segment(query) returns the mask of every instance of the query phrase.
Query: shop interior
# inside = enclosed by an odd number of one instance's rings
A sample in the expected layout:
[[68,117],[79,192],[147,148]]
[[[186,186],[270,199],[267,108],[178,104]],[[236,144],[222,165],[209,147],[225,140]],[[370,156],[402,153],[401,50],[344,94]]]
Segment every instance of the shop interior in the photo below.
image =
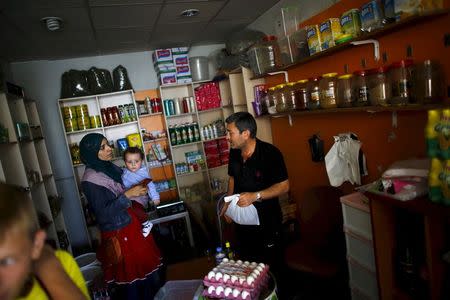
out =
[[[47,231],[49,243],[70,253],[77,258],[94,299],[103,292],[101,267],[95,257],[101,234],[80,186],[85,167],[79,156],[79,142],[89,131],[103,134],[114,149],[114,164],[123,167],[122,152],[130,145],[143,149],[147,169],[160,195],[160,204],[146,208],[153,233],[165,260],[166,283],[157,299],[173,299],[175,289],[189,299],[325,299],[334,296],[344,299],[450,299],[450,53],[450,0],[384,1],[350,0],[258,0],[140,0],[8,1],[0,3],[0,181],[24,189],[32,200],[40,223]],[[285,268],[276,280],[268,275],[260,290],[232,297],[233,289],[208,289],[217,278],[216,257],[224,251],[228,260],[240,258],[237,252],[233,258],[234,227],[219,216],[227,191],[229,151],[225,119],[235,112],[249,112],[257,120],[257,138],[275,145],[283,155],[290,183],[289,193],[279,197],[283,218],[282,234]]]

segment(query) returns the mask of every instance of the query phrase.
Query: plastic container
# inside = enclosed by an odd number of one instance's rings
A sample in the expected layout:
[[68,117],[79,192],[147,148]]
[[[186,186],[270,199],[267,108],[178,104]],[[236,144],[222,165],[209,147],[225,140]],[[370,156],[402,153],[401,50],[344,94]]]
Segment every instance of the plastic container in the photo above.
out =
[[319,83],[321,79],[320,75],[317,77],[313,77],[309,79],[308,83],[307,88],[310,94],[310,98],[307,106],[308,110],[312,110],[319,109],[320,107],[320,92]]
[[337,87],[337,73],[329,73],[321,75],[323,76],[319,84],[320,96],[320,107],[325,108],[333,108],[337,107],[336,101],[337,95],[337,91],[336,93]]
[[305,28],[300,28],[302,29],[299,29],[291,35],[292,44],[296,49],[297,56],[294,59],[294,61],[298,61],[303,59],[309,56],[310,55],[308,46],[307,37],[307,33]]
[[348,34],[352,37],[351,38],[359,36],[361,33],[361,28],[360,13],[358,9],[350,9],[350,10],[342,14],[342,15],[340,19],[341,29],[343,34]]
[[351,83],[353,75],[351,74],[346,74],[338,77],[337,84],[337,106],[340,107],[352,107],[353,105],[352,88]]
[[390,102],[393,105],[406,105],[413,102],[411,97],[412,83],[413,61],[414,60],[409,59],[391,63],[389,71],[389,79],[392,85],[392,96]]
[[353,232],[366,238],[369,240],[372,240],[372,226],[371,222],[370,209],[368,204],[364,202],[365,197],[361,192],[357,192],[341,197],[340,200],[342,205],[343,219],[344,227],[347,228]]
[[381,9],[379,5],[379,0],[372,0],[363,5],[362,6],[360,12],[361,26],[361,30],[366,32],[370,32],[383,26],[383,14]]
[[284,36],[288,36],[289,35],[296,31],[298,24],[300,21],[300,14],[299,7],[294,5],[292,6],[282,7],[281,9],[281,13],[283,29]]
[[378,105],[385,106],[389,105],[389,101],[391,97],[391,86],[387,75],[388,71],[388,67],[381,67],[368,70],[368,80],[370,104],[374,106]]
[[89,252],[76,257],[75,256],[75,260],[80,268],[81,269],[88,267],[95,266],[99,266],[101,265],[100,261],[98,261],[96,257],[96,253],[90,252]]
[[198,81],[209,80],[209,72],[208,57],[204,56],[199,56],[195,57],[190,57],[189,60],[190,67],[193,81]]
[[434,103],[442,102],[444,98],[444,79],[442,69],[439,63],[434,61],[429,60],[425,60],[424,62],[416,65],[414,72],[414,82],[413,86],[414,88],[413,93],[417,99],[419,103],[427,104]]
[[347,254],[353,258],[359,263],[371,271],[376,272],[376,266],[375,261],[374,250],[372,241],[364,237],[353,232],[347,228],[344,228],[345,234]]
[[296,96],[295,96],[297,100],[297,105],[296,109],[299,110],[306,110],[310,101],[310,93],[307,87],[308,85],[308,81],[307,79],[303,79],[296,82],[295,86],[294,84],[294,89]]
[[353,105],[356,106],[366,106],[370,105],[368,82],[368,80],[367,75],[368,75],[367,71],[363,70],[358,70],[353,73],[354,76],[352,82],[353,98],[354,96]]
[[199,289],[203,288],[203,280],[178,280],[176,281],[167,281],[160,289],[157,293],[154,298],[156,300],[175,299],[180,300],[189,299],[189,300],[193,299]]
[[285,36],[285,37],[278,39],[278,43],[280,51],[281,62],[283,65],[287,65],[291,64],[295,61],[296,61],[298,55],[297,51],[298,51],[297,47],[295,47],[295,45],[291,36]]
[[216,250],[215,258],[217,266],[218,265],[219,265],[225,257],[226,256],[222,249],[222,247],[217,247]]
[[260,75],[264,74],[281,66],[281,61],[280,50],[275,36],[266,36],[262,41],[254,45],[247,53],[248,59],[249,57],[250,66],[255,75]]

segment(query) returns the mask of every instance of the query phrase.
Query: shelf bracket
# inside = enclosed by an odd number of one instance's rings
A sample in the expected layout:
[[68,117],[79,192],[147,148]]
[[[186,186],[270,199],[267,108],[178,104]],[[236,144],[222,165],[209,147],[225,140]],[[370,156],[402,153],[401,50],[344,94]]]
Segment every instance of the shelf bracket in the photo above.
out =
[[291,114],[286,114],[288,115],[281,115],[271,117],[273,118],[278,118],[286,116],[288,117],[288,121],[291,128],[293,125],[293,119]]
[[379,42],[377,40],[373,39],[367,39],[369,40],[365,40],[355,41],[351,42],[351,44],[356,46],[368,44],[373,44],[374,48],[374,57],[377,62],[380,58]]
[[285,83],[288,83],[289,82],[288,73],[287,71],[279,71],[275,72],[269,72],[268,74],[272,76],[274,75],[283,74],[285,79]]

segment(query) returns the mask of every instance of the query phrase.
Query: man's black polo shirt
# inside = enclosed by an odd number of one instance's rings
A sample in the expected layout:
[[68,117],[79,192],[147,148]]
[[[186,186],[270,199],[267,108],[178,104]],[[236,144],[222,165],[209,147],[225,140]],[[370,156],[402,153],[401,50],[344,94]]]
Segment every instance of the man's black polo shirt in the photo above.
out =
[[[288,179],[287,171],[282,154],[276,147],[271,144],[256,139],[256,146],[254,152],[244,163],[241,154],[241,149],[231,149],[230,154],[228,170],[228,175],[234,177],[234,194],[246,192],[257,192]],[[277,198],[271,199],[264,199],[260,202],[253,203],[257,209],[262,227],[281,224],[281,209]]]

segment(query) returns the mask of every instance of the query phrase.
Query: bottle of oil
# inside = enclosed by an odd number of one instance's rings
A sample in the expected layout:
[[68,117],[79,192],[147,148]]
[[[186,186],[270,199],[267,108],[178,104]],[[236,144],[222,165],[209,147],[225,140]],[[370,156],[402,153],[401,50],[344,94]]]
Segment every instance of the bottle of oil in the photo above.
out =
[[230,242],[227,241],[225,244],[225,254],[228,259],[234,259],[234,253],[231,248]]

